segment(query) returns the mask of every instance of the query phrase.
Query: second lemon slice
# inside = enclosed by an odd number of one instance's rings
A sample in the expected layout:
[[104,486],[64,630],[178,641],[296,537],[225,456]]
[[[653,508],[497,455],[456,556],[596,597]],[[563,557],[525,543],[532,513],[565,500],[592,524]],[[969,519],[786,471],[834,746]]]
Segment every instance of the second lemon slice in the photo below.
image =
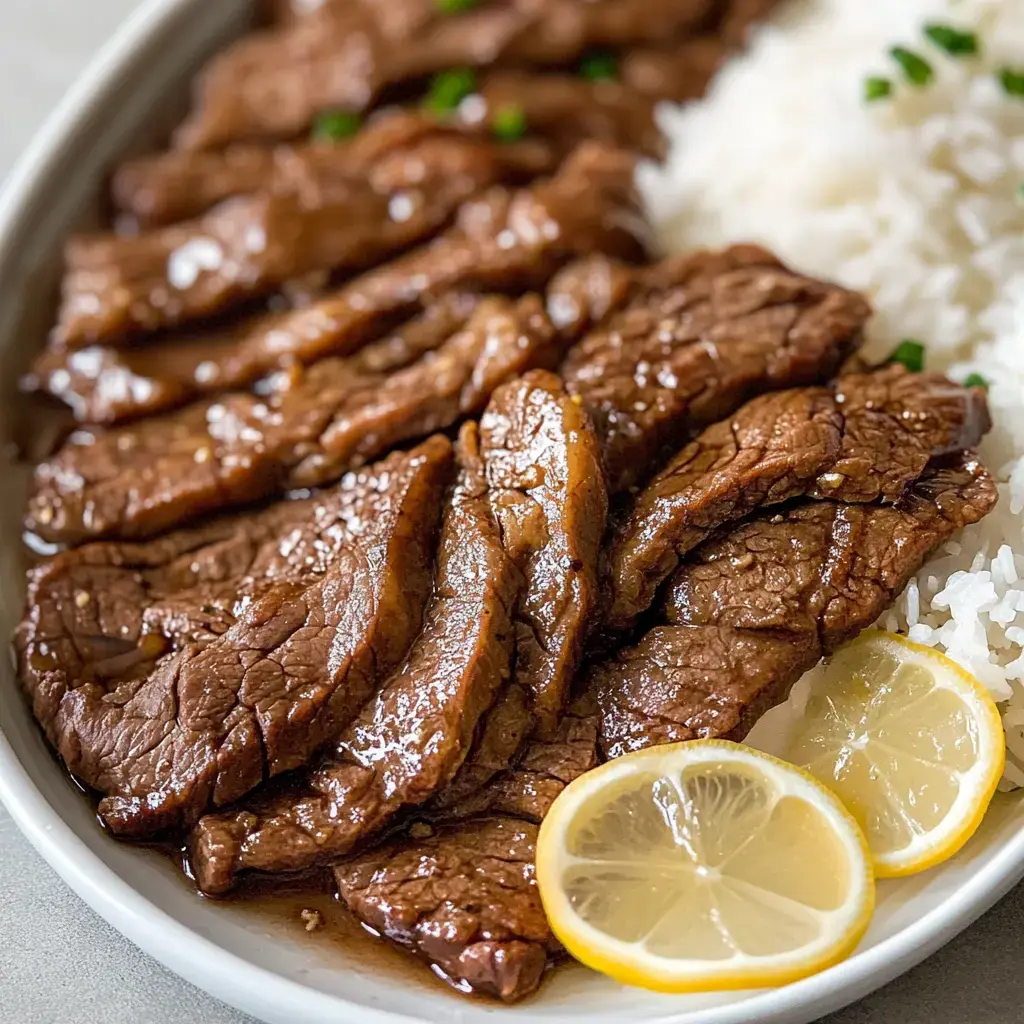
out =
[[708,740],[656,748],[614,760],[577,780],[560,796],[541,828],[537,853],[538,885],[553,931],[578,960],[625,983],[676,992],[786,984],[845,957],[862,935],[873,908],[874,886],[865,839],[850,815],[829,791],[798,769],[739,744]]
[[997,708],[982,685],[948,657],[894,634],[870,630],[842,649],[820,669],[804,713],[785,756],[805,768],[834,790],[856,817],[866,833],[879,877],[909,875],[939,863],[956,853],[978,827],[1002,774],[1005,758],[1005,738]]

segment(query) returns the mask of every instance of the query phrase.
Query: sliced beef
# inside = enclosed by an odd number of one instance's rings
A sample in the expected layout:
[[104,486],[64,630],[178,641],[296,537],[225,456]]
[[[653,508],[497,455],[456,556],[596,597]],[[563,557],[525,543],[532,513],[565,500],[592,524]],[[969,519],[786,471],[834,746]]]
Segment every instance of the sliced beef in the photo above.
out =
[[897,364],[869,373],[846,375],[827,386],[768,394],[751,401],[730,418],[707,429],[668,464],[639,495],[617,529],[606,558],[610,605],[604,621],[613,628],[624,629],[652,603],[657,587],[673,572],[682,558],[721,525],[741,518],[761,506],[775,504],[803,495],[843,502],[897,501],[933,457],[977,445],[990,426],[984,390],[965,389],[936,374],[913,374]]
[[512,618],[522,577],[505,549],[489,498],[487,479],[476,424],[467,424],[460,438],[461,475],[446,512],[432,600],[424,626],[403,667],[391,677],[344,735],[333,757],[310,775],[310,791],[298,799],[289,794],[258,814],[247,811],[203,818],[191,841],[191,861],[197,882],[205,892],[220,892],[232,885],[238,870],[292,871],[344,854],[358,841],[378,831],[400,808],[425,802],[451,779],[468,752],[477,724],[509,679],[515,637]]
[[773,514],[766,511],[711,538],[692,552],[670,581],[664,612],[668,624],[651,629],[639,643],[593,668],[588,687],[601,713],[601,746],[608,757],[652,745],[709,736],[741,739],[761,714],[785,698],[792,684],[821,658],[869,626],[888,608],[930,554],[957,530],[986,516],[997,500],[995,483],[971,452],[934,463],[893,506],[804,501]]
[[717,34],[704,37],[685,37],[657,47],[637,48],[619,55],[607,54],[611,62],[608,75],[594,80],[578,72],[497,70],[480,77],[478,99],[461,105],[458,121],[468,129],[478,126],[492,127],[498,114],[511,108],[521,111],[528,134],[541,137],[565,154],[586,139],[596,139],[655,157],[664,156],[665,138],[655,120],[656,105],[665,101],[681,103],[700,97],[729,52],[727,41]]
[[[283,366],[312,362],[328,354],[348,354],[393,328],[395,321],[450,290],[497,290],[510,293],[543,286],[559,268],[580,254],[608,254],[635,261],[643,257],[646,233],[633,188],[633,159],[623,152],[596,145],[582,146],[554,178],[515,193],[500,188],[463,205],[456,225],[430,244],[365,274],[306,308],[251,318],[215,336],[168,341],[133,349],[88,348],[75,355],[51,348],[38,362],[26,388],[47,391],[102,423],[129,418],[186,402],[189,398],[247,385]],[[602,262],[591,256],[588,265]]]
[[[455,985],[514,1002],[538,987],[549,957],[558,953],[561,947],[550,931],[536,887],[534,862],[537,826],[510,818],[492,818],[441,829],[422,838],[401,838],[335,867],[334,874],[341,900],[356,916],[384,936],[414,951]],[[423,830],[413,825],[414,834]]]
[[[112,197],[116,209],[149,226],[191,219],[230,197],[258,192],[285,193],[315,189],[319,183],[337,178],[368,177],[380,186],[415,185],[414,167],[419,163],[422,174],[430,171],[424,161],[435,160],[446,153],[442,140],[451,148],[452,158],[468,140],[461,124],[442,122],[425,110],[401,109],[382,112],[349,140],[274,146],[234,145],[220,151],[196,153],[172,151],[130,160],[119,168],[112,181]],[[553,152],[541,143],[517,144],[495,147],[490,159],[499,164],[509,181],[522,180],[554,171]],[[413,163],[411,168],[400,159],[403,153]],[[452,169],[466,173],[456,160]]]
[[[556,376],[537,371],[498,389],[479,428],[467,427],[463,435],[464,474],[444,527],[435,596],[425,627],[404,669],[391,679],[350,730],[333,759],[311,775],[312,792],[297,800],[291,795],[257,814],[247,811],[203,819],[193,841],[193,869],[202,889],[216,893],[230,885],[237,870],[291,871],[349,851],[356,842],[380,829],[399,809],[424,803],[445,790],[449,801],[506,767],[535,720],[553,735],[566,690],[574,674],[597,589],[597,556],[606,510],[597,439],[580,406],[569,400]],[[480,721],[497,700],[470,762],[464,765]],[[516,654],[514,677],[510,681],[512,649]]]
[[[473,761],[468,759],[463,770],[428,811],[444,819],[461,819],[487,813],[504,814],[539,823],[545,817],[554,801],[566,786],[599,763],[598,748],[598,716],[589,695],[585,694],[572,703],[553,734],[546,738],[534,737],[520,750],[509,753],[509,746],[492,739],[490,773],[477,773],[475,788],[456,785]],[[487,726],[491,731],[498,710],[506,713],[496,719],[500,724],[518,723],[517,719],[507,714],[507,705],[494,709],[488,719]],[[483,758],[477,757],[475,764],[483,766]]]
[[632,298],[571,351],[561,370],[569,390],[584,401],[604,439],[604,458],[611,494],[619,493],[643,481],[658,462],[704,426],[728,415],[750,397],[762,392],[827,380],[860,344],[862,328],[871,310],[860,296],[789,270],[766,251],[753,246],[738,246],[719,252],[702,252],[670,259],[650,270]]
[[[225,328],[222,332],[183,338],[171,344],[142,344],[127,348],[95,346],[78,350],[45,350],[35,363],[32,372],[22,380],[22,389],[31,392],[45,392],[67,403],[80,423],[110,426],[186,404],[216,353],[232,347],[253,327],[251,318]],[[307,370],[295,362],[255,384],[254,391],[272,405],[280,403],[287,392],[324,388],[326,394],[342,382],[347,394],[355,382],[403,369],[439,346],[465,325],[478,300],[473,295],[450,291],[426,308],[422,314],[398,325],[396,329],[346,357],[322,360]],[[261,317],[262,323],[284,320],[285,316]],[[322,403],[331,405],[329,396]]]
[[327,4],[294,22],[245,36],[213,59],[198,80],[193,112],[175,136],[179,149],[212,149],[233,141],[292,137],[302,132],[319,111],[330,108],[365,110],[389,84],[417,79],[452,67],[526,63],[553,65],[566,63],[593,47],[618,47],[662,41],[699,27],[713,10],[712,0],[597,0],[583,5],[576,0],[543,0],[539,3],[485,5],[456,16],[439,11],[433,0],[421,0],[421,11],[412,17],[392,11],[393,4]]
[[466,758],[453,778],[432,800],[431,806],[442,809],[459,806],[485,789],[494,778],[514,764],[535,727],[536,721],[531,694],[515,681],[511,682],[482,720],[475,740]]
[[632,267],[601,253],[571,261],[550,279],[546,294],[548,315],[557,329],[569,339],[575,340],[600,323],[614,310],[625,303],[648,272],[645,268]]
[[100,341],[114,342],[211,316],[245,300],[271,292],[292,278],[321,269],[352,271],[365,268],[428,237],[449,222],[464,199],[495,183],[528,180],[553,166],[547,148],[533,140],[499,145],[450,133],[436,133],[385,155],[365,169],[314,159],[294,160],[288,187],[264,189],[227,200],[196,220],[144,232],[136,236],[96,236],[75,238],[67,245],[62,307],[56,335],[57,343],[76,349]]
[[586,414],[566,396],[558,377],[537,371],[496,391],[481,424],[493,508],[502,530],[503,542],[524,576],[515,614],[516,661],[512,684],[486,716],[472,750],[455,777],[434,800],[435,807],[451,807],[475,798],[490,780],[513,765],[531,733],[549,739],[559,735],[559,723],[568,690],[578,666],[596,602],[596,564],[608,507],[597,438]]
[[[410,365],[390,373],[370,372],[364,353],[348,359],[321,360],[303,373],[285,375],[268,394],[237,393],[109,432],[79,431],[49,460],[37,466],[27,520],[28,529],[48,539],[70,544],[106,536],[145,537],[205,513],[253,501],[282,490],[325,484],[401,443],[450,427],[462,417],[479,412],[499,383],[533,366],[556,364],[562,349],[536,295],[514,301],[496,297],[477,302],[469,297],[449,296],[428,323],[421,323],[393,348],[404,353],[417,343],[427,346]],[[389,350],[371,349],[386,360]]]
[[[85,662],[103,677],[121,676],[135,664],[193,644],[202,645],[225,633],[249,604],[267,588],[282,582],[304,583],[319,579],[347,544],[392,505],[393,497],[386,484],[393,477],[400,491],[416,474],[443,478],[450,460],[450,444],[436,437],[409,453],[398,453],[346,479],[339,488],[304,499],[279,502],[259,510],[225,516],[142,543],[96,543],[58,554],[29,573],[28,614],[20,630],[26,644],[30,635],[75,637]],[[110,662],[97,670],[94,662]]]
[[[564,787],[597,764],[597,716],[580,702],[565,715],[556,734],[548,740],[532,739],[516,768],[497,775],[488,785],[449,807],[428,809],[434,824],[414,819],[404,836],[334,867],[340,898],[358,918],[388,938],[413,950],[454,984],[511,1001],[529,994],[539,983],[545,962],[562,951],[548,929],[533,880],[536,828]],[[449,823],[436,825],[439,816]],[[485,814],[501,817],[470,817]]]
[[425,138],[458,134],[487,141],[494,138],[496,120],[512,109],[521,115],[527,136],[544,142],[510,144],[504,156],[510,177],[552,173],[555,154],[566,156],[581,142],[594,139],[654,156],[662,155],[665,140],[654,122],[654,107],[659,100],[684,100],[699,96],[724,54],[724,45],[714,40],[685,41],[680,47],[632,52],[622,61],[621,76],[594,81],[575,73],[499,69],[481,75],[473,99],[443,118],[415,106],[380,111],[350,141],[268,145],[237,143],[213,152],[170,151],[131,160],[119,168],[111,182],[114,207],[147,228],[193,218],[228,198],[257,192],[288,193],[330,175],[364,175],[389,154],[423,145]]
[[596,604],[598,554],[607,516],[607,496],[604,484],[599,440],[585,411],[567,396],[560,380],[550,373],[534,372],[497,390],[481,421],[480,428],[492,501],[505,548],[521,571],[526,582],[515,611],[516,653],[515,682],[529,693],[542,735],[554,731],[582,653],[584,636]]
[[492,128],[505,111],[515,110],[521,113],[526,130],[530,136],[539,136],[563,153],[568,153],[586,139],[597,139],[654,157],[664,155],[665,141],[655,122],[654,109],[659,99],[669,99],[668,95],[650,96],[615,79],[592,81],[575,73],[545,73],[509,70],[493,72],[481,80],[477,100],[463,104],[459,112],[460,122],[467,130]]
[[622,55],[619,71],[621,82],[629,93],[645,97],[650,101],[668,100],[681,103],[701,97],[717,71],[725,61],[733,44],[741,42],[734,32],[726,34],[716,29],[712,34],[690,38],[666,47],[633,49]]
[[[387,460],[376,472],[347,480],[339,490],[359,495],[316,499],[306,506],[310,518],[273,537],[270,550],[254,539],[255,552],[226,538],[221,553],[208,545],[210,527],[200,528],[201,549],[188,558],[187,534],[157,541],[152,557],[165,571],[154,595],[151,574],[125,572],[125,559],[146,560],[144,549],[85,549],[46,563],[32,580],[27,614],[18,633],[19,666],[37,717],[71,772],[102,795],[100,817],[119,835],[143,836],[194,822],[204,810],[236,800],[265,778],[300,766],[320,746],[338,736],[372,692],[378,679],[400,662],[418,629],[430,586],[430,570],[440,502],[451,460],[449,442],[437,438],[409,455]],[[132,610],[131,601],[161,597],[160,586],[172,593],[179,615],[156,622]],[[223,611],[206,604],[210,584],[216,587]],[[234,604],[224,608],[231,580],[238,582]],[[261,565],[264,578],[245,584]],[[307,553],[295,563],[292,556],[303,545]]]

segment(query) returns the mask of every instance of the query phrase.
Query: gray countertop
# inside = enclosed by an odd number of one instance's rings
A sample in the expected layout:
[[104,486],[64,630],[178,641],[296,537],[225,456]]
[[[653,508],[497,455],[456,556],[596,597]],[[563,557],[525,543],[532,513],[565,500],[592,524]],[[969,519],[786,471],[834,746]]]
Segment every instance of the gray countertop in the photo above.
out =
[[[11,1024],[244,1024],[248,1019],[174,977],[124,940],[73,895],[28,845],[0,805],[0,1023]],[[826,1024],[1003,1024],[1024,1019],[1024,973],[1019,965],[1024,942],[1024,886],[944,950],[907,975],[862,1002],[829,1018]],[[0,49],[0,179],[6,174],[38,126],[91,56],[140,0],[0,0],[4,15]]]

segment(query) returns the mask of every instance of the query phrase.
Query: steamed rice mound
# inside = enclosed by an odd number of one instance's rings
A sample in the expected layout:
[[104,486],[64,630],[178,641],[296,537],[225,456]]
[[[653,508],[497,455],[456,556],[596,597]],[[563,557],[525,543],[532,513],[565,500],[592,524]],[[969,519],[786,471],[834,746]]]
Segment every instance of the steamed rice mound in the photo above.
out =
[[[974,371],[987,379],[995,427],[981,454],[1000,478],[1001,501],[993,514],[952,541],[925,567],[881,625],[946,652],[986,684],[1003,709],[1009,749],[1005,783],[1024,786],[1024,409],[1024,98],[1007,95],[997,77],[998,68],[1024,66],[1024,3],[1007,0],[792,0],[755,37],[748,53],[723,70],[707,98],[686,108],[662,111],[673,149],[665,166],[644,168],[641,181],[668,250],[752,240],[766,245],[799,269],[865,292],[876,309],[865,354],[881,359],[906,337],[926,344],[926,366],[961,380]],[[921,33],[929,21],[975,31],[982,51],[977,58],[956,59],[933,47]],[[910,48],[931,62],[935,79],[923,88],[909,84],[887,53],[894,43]],[[892,79],[892,97],[870,104],[863,99],[864,79],[875,74]]]

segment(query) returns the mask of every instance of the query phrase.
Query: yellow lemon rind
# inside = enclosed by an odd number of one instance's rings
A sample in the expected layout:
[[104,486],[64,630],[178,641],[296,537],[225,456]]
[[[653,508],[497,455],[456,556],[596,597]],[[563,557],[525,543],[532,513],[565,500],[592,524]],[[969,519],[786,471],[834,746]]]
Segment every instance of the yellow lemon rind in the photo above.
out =
[[[604,764],[576,780],[559,796],[540,828],[536,858],[538,889],[553,932],[573,958],[619,982],[659,992],[679,994],[782,986],[815,974],[845,959],[857,947],[871,920],[875,902],[874,876],[867,842],[855,819],[831,791],[806,771],[760,751],[728,741],[708,739],[653,747]],[[563,868],[561,839],[583,801],[605,781],[663,762],[677,772],[688,763],[678,755],[697,750],[718,752],[727,759],[755,760],[770,766],[772,773],[789,773],[814,792],[820,809],[827,810],[832,821],[846,827],[852,848],[858,850],[861,870],[851,872],[851,881],[859,887],[855,912],[837,940],[801,960],[797,950],[780,957],[743,957],[747,963],[739,967],[732,961],[676,961],[647,954],[631,957],[614,938],[605,935],[578,918],[563,893],[560,881]]]
[[984,737],[984,747],[989,753],[988,769],[974,788],[977,800],[970,815],[941,842],[908,859],[900,859],[899,852],[871,856],[876,878],[893,878],[908,877],[930,869],[952,858],[962,849],[979,828],[998,786],[1005,767],[1006,749],[1004,731],[999,711],[989,692],[980,681],[963,667],[939,651],[911,640],[903,635],[881,630],[870,630],[862,634],[848,646],[874,643],[881,639],[923,660],[933,662],[946,673],[959,680],[970,699]]

